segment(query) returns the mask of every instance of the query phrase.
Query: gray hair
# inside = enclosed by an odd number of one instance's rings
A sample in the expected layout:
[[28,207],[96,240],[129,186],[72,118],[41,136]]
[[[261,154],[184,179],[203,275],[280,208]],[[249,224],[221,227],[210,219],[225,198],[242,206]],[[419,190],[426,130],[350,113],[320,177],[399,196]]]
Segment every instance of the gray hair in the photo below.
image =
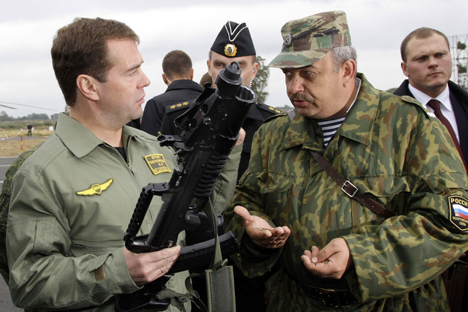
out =
[[350,59],[354,60],[357,65],[357,54],[355,48],[351,46],[344,46],[342,47],[334,47],[332,50],[332,54],[334,65],[333,64],[333,69],[335,72],[339,72],[342,64],[346,61]]

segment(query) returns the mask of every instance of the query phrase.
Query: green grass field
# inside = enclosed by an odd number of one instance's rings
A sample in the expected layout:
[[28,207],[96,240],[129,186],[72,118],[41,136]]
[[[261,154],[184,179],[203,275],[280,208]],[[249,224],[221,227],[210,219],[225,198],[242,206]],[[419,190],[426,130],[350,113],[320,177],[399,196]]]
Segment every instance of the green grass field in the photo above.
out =
[[[18,127],[17,128],[9,127],[2,127],[6,123],[2,122],[0,125],[0,157],[13,156],[19,156],[23,152],[28,150],[34,147],[48,138],[54,131],[49,129],[50,126],[43,125],[41,126],[34,126],[34,130],[32,132],[33,138],[27,136],[28,131],[26,127],[22,128]],[[23,136],[23,140],[21,140],[21,135]]]

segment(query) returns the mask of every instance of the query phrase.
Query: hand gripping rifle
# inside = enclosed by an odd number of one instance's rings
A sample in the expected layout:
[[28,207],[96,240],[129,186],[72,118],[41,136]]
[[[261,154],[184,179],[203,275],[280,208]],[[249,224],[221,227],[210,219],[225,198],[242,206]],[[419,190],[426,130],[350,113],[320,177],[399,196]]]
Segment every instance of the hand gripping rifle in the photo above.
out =
[[[209,197],[229,155],[237,140],[240,129],[252,104],[256,102],[256,94],[250,89],[242,85],[240,64],[233,62],[220,72],[216,81],[217,90],[208,86],[187,111],[174,121],[176,126],[183,132],[179,135],[162,135],[157,138],[162,146],[173,146],[178,152],[178,164],[174,169],[170,181],[163,183],[151,183],[143,188],[124,238],[127,249],[136,253],[156,251],[176,245],[179,233],[185,229],[187,246],[182,248],[180,256],[171,269],[165,276],[145,285],[144,288],[134,293],[119,296],[116,301],[116,311],[165,310],[170,303],[170,299],[156,299],[154,295],[161,290],[164,285],[174,273],[187,270],[205,270],[213,259],[216,246],[213,227],[207,216],[202,210],[208,202]],[[161,196],[163,203],[153,226],[149,234],[136,236],[154,195]],[[218,237],[223,259],[237,251],[236,240],[231,231]],[[217,216],[216,221],[218,228],[223,224],[222,216]]]

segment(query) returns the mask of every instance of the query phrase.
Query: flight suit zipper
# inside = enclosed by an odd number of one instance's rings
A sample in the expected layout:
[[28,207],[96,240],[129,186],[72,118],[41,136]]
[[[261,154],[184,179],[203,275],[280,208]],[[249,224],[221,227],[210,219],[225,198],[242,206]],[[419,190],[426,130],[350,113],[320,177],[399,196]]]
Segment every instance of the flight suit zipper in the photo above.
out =
[[[125,150],[126,152],[126,163],[132,172],[135,176],[137,179],[136,175],[137,176],[136,172],[132,166],[130,161],[129,152],[129,148],[130,142],[132,137],[130,135],[127,139]],[[140,185],[141,187],[141,183],[139,183]]]
[[[133,137],[128,135],[125,149],[126,153],[126,158],[127,158],[126,162],[128,166],[133,173],[135,178],[140,186],[140,189],[147,186],[148,185],[142,185],[138,178],[138,176],[131,164],[130,155],[130,142]],[[151,209],[148,209],[147,213],[151,220],[155,220],[155,217],[152,212]]]
[[[132,174],[133,178],[135,179],[138,184],[139,187],[142,188],[141,182],[139,181],[137,173],[133,167],[122,155],[116,148],[104,142],[104,145],[109,148],[115,153],[117,154],[119,159],[124,162],[126,168],[127,167],[129,169]],[[127,143],[127,148],[125,148],[126,157],[128,160],[128,141]]]

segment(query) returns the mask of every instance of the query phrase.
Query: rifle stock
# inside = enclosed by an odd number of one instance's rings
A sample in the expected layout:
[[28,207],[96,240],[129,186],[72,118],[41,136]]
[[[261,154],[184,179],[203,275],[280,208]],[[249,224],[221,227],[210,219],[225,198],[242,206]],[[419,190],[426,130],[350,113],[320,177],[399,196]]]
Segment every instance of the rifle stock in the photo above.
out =
[[[187,270],[203,270],[208,267],[214,257],[215,243],[213,227],[202,210],[208,202],[214,186],[237,140],[239,132],[251,106],[256,100],[256,95],[252,90],[242,85],[241,70],[238,62],[233,62],[220,72],[216,81],[218,89],[207,87],[189,109],[175,120],[176,127],[182,130],[181,135],[162,135],[158,137],[161,145],[173,146],[178,152],[178,163],[174,170],[169,182],[150,184],[143,188],[124,238],[127,249],[135,253],[156,251],[176,245],[179,233],[185,230],[187,242],[192,245],[183,248],[177,261],[166,276],[146,285],[143,290],[127,295],[121,295],[116,302],[116,311],[138,311],[146,309],[165,310],[170,303],[166,300],[155,300],[154,296],[174,273]],[[149,234],[137,236],[138,232],[154,195],[161,197],[163,203]],[[230,232],[222,235],[219,238],[223,259],[237,251],[236,237]],[[222,216],[217,216],[217,227],[222,226],[223,221]]]

